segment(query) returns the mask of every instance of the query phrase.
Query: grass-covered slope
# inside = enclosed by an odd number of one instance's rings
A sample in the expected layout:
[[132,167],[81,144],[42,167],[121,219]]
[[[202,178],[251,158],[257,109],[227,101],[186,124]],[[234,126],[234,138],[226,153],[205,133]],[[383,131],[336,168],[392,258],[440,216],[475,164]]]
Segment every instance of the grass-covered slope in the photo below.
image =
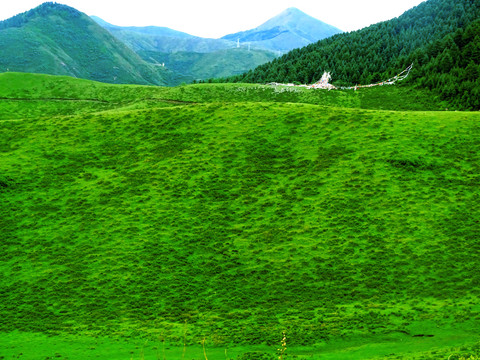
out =
[[312,91],[301,88],[274,86],[263,86],[251,84],[200,84],[168,88],[131,85],[119,86],[64,76],[56,76],[22,73],[0,73],[0,100],[3,100],[1,119],[21,119],[27,117],[58,115],[71,115],[61,107],[69,106],[77,113],[84,111],[96,111],[104,109],[121,109],[144,108],[153,104],[157,106],[219,102],[268,102],[301,103],[336,107],[384,110],[445,110],[445,105],[429,92],[402,86],[365,89],[361,91]]
[[[86,338],[133,339],[165,339],[168,348],[179,346],[174,358],[182,358],[182,343],[199,344],[205,336],[210,347],[221,348],[212,358],[225,359],[224,348],[243,345],[241,353],[259,349],[273,357],[283,330],[287,331],[290,355],[337,358],[339,349],[349,348],[350,359],[428,351],[475,341],[479,322],[478,243],[479,224],[478,178],[480,159],[478,113],[372,110],[397,98],[380,94],[356,92],[281,92],[268,87],[207,84],[169,89],[110,85],[38,75],[7,74],[0,77],[0,258],[0,336],[17,350],[29,333],[53,335],[64,356],[75,357],[76,346],[67,347],[73,335]],[[12,105],[19,109],[43,98],[45,110],[34,115],[35,108],[12,119]],[[80,108],[65,115],[57,107],[78,102]],[[161,358],[160,348],[152,349],[151,358]],[[405,103],[413,99],[406,90],[392,88],[405,93]],[[113,355],[121,347],[118,342],[110,347]],[[83,340],[93,355],[91,341]],[[143,349],[134,351],[142,359]]]
[[30,72],[72,76],[111,83],[166,84],[171,74],[143,61],[139,56],[84,14],[68,6],[51,3],[45,3],[27,12],[16,16],[0,23],[0,46],[2,53],[0,60],[0,72],[13,71]]
[[169,69],[182,76],[189,82],[196,80],[202,80],[230,76],[243,73],[257,66],[272,60],[276,57],[275,53],[265,50],[250,50],[242,48],[233,48],[206,53],[187,52],[162,53],[154,51],[139,51],[138,53],[145,61],[156,64],[164,64]]

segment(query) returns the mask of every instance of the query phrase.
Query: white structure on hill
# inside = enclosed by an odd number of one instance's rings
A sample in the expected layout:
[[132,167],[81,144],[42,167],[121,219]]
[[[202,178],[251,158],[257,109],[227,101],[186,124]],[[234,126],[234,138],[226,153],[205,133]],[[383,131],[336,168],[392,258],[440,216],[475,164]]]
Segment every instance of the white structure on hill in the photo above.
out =
[[395,76],[387,80],[377,83],[366,85],[358,85],[347,87],[341,86],[337,87],[329,83],[331,76],[329,72],[324,72],[321,79],[317,82],[311,85],[298,85],[292,84],[270,83],[267,85],[280,86],[292,86],[305,87],[308,89],[325,89],[330,90],[334,89],[347,90],[353,89],[356,90],[360,88],[364,88],[377,86],[390,85],[394,85],[398,81],[404,80],[409,74],[413,67],[413,63],[401,72]]
[[336,87],[328,82],[332,79],[331,78],[330,72],[324,72],[321,79],[317,82],[309,86],[307,86],[307,88],[320,89],[326,89],[330,90],[332,89],[336,89]]

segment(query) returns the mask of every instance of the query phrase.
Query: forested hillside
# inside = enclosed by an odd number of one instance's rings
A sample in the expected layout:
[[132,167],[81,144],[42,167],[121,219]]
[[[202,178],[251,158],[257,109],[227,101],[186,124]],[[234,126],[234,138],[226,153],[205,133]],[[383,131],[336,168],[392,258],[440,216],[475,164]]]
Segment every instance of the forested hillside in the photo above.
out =
[[419,69],[415,72],[416,76],[416,80],[421,86],[425,86],[440,93],[443,99],[448,100],[453,106],[473,110],[480,109],[480,20],[476,20],[465,29],[460,29],[433,43],[426,48],[420,50],[414,54],[414,62],[418,65]]
[[[251,82],[290,82],[311,83],[319,79],[324,71],[330,71],[335,84],[363,84],[375,82],[395,74],[415,61],[415,68],[412,79],[435,89],[440,83],[442,94],[452,97],[454,92],[464,91],[469,92],[452,101],[456,106],[471,108],[478,107],[477,103],[467,100],[475,96],[473,84],[455,86],[450,84],[466,80],[467,66],[470,80],[479,69],[479,49],[478,26],[472,25],[467,32],[467,27],[480,17],[480,2],[471,0],[429,0],[406,12],[400,17],[384,22],[379,23],[358,31],[336,35],[301,49],[294,50],[283,56],[242,75],[228,79],[228,81]],[[457,70],[439,80],[441,73],[446,73],[451,61]],[[446,84],[451,88],[458,90],[444,90]]]

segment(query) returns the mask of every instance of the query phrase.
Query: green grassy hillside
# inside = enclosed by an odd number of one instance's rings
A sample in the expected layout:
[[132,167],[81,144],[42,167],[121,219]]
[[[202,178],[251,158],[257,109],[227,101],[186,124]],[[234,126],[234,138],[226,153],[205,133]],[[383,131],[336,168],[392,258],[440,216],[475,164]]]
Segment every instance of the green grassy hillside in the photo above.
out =
[[143,61],[139,56],[84,14],[68,6],[51,3],[45,3],[34,9],[4,21],[0,23],[0,45],[2,52],[0,59],[0,72],[15,71],[40,73],[71,76],[112,83],[130,83],[163,85],[167,84],[171,74]]
[[230,76],[243,73],[258,66],[274,59],[277,55],[271,51],[263,50],[250,50],[243,48],[233,48],[206,53],[187,52],[162,53],[155,51],[138,51],[138,53],[145,61],[156,64],[160,64],[164,63],[167,68],[179,74],[182,74],[188,82]]
[[[480,130],[478,113],[425,111],[412,111],[430,96],[401,86],[353,92],[301,91],[241,84],[205,84],[171,88],[110,85],[69,78],[22,74],[4,74],[0,78],[0,300],[0,348],[2,357],[86,359],[95,357],[115,359],[203,358],[203,339],[209,359],[274,359],[284,330],[288,346],[287,358],[333,359],[402,358],[448,358],[450,354],[475,353],[480,320],[478,268]],[[442,107],[432,97],[430,107]]]

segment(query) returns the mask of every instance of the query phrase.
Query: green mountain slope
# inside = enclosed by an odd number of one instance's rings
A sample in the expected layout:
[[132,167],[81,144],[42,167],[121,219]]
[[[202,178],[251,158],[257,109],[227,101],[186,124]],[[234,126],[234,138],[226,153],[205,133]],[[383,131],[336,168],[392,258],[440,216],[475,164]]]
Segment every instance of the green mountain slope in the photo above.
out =
[[[295,50],[254,70],[230,80],[245,82],[294,82],[311,83],[319,80],[325,70],[332,73],[332,81],[337,84],[368,84],[383,80],[395,75],[415,61],[412,81],[426,76],[426,72],[432,73],[432,66],[422,67],[431,57],[443,52],[444,48],[438,48],[442,39],[447,36],[453,37],[457,30],[465,30],[468,25],[480,18],[480,7],[478,2],[467,0],[456,1],[450,0],[429,0],[406,12],[402,16],[385,22],[379,23],[358,31],[337,35],[301,49]],[[458,52],[453,54],[456,62],[462,63],[462,58]],[[454,75],[457,83],[463,82],[462,76]],[[469,58],[478,66],[477,55]],[[437,42],[437,48],[432,51],[431,43]],[[476,43],[472,42],[471,47],[476,48]],[[467,96],[474,97],[475,93]],[[471,107],[467,101],[466,106]]]
[[286,52],[296,48],[304,47],[309,44],[342,32],[340,29],[325,23],[306,14],[296,8],[290,8],[256,28],[250,30],[224,36],[222,39],[234,41],[238,40],[242,42],[251,44],[251,46],[275,51]]
[[139,51],[138,53],[145,61],[163,65],[178,74],[182,74],[186,80],[190,82],[194,80],[201,80],[224,77],[240,74],[276,58],[276,54],[272,52],[264,50],[250,50],[242,48],[229,49],[206,53],[185,52],[163,53],[152,51]]
[[[479,215],[478,186],[480,144],[479,113],[375,110],[380,107],[415,106],[416,99],[430,99],[430,95],[403,87],[379,88],[364,92],[328,92],[233,84],[204,84],[174,88],[111,85],[44,75],[4,74],[0,76],[0,274],[0,339],[8,345],[1,356],[30,358],[67,357],[72,360],[100,356],[106,358],[162,358],[162,346],[170,358],[202,358],[201,343],[206,339],[211,360],[240,355],[242,359],[274,358],[284,330],[287,334],[289,356],[304,358],[445,358],[474,348],[480,320],[478,298]],[[182,349],[184,345],[201,349],[194,356]],[[35,106],[41,99],[43,109]]]
[[170,74],[145,62],[132,51],[95,23],[87,16],[72,8],[63,5],[51,3],[46,3],[41,6],[0,23],[0,45],[2,52],[0,59],[0,72],[12,71],[44,73],[51,74],[66,75],[112,83],[165,84]]

